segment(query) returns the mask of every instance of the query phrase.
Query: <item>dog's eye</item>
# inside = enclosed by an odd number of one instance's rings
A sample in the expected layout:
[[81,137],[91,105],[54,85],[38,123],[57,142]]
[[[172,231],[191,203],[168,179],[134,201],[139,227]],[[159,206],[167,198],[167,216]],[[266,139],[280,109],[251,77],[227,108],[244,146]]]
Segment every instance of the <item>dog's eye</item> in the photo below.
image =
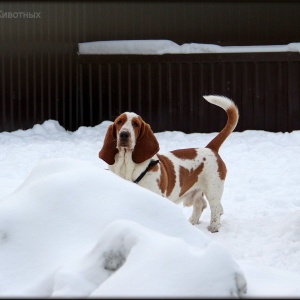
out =
[[121,125],[122,124],[122,120],[119,120],[117,123],[117,125]]
[[139,125],[138,122],[133,122],[133,126],[136,127],[140,126]]

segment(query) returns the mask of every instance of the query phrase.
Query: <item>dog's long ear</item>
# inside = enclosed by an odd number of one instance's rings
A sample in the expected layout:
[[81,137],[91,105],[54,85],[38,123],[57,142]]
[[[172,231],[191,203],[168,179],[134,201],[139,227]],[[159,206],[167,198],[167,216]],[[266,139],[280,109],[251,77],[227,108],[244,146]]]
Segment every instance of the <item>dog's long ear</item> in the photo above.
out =
[[107,164],[112,165],[115,163],[115,156],[118,152],[117,148],[116,147],[116,129],[114,124],[111,124],[108,128],[104,141],[102,148],[99,152],[99,158],[105,161]]
[[141,127],[132,156],[133,161],[136,163],[141,163],[150,158],[154,155],[159,151],[159,144],[154,134],[151,129],[150,125],[142,121],[141,123]]

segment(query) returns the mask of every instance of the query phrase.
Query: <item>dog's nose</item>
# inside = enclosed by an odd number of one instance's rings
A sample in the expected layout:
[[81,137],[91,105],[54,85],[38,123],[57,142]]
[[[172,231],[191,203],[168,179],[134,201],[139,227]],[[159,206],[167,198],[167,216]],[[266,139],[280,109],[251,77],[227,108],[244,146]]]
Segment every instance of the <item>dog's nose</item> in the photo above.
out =
[[120,132],[120,138],[123,139],[128,139],[130,135],[131,134],[127,131],[124,131]]

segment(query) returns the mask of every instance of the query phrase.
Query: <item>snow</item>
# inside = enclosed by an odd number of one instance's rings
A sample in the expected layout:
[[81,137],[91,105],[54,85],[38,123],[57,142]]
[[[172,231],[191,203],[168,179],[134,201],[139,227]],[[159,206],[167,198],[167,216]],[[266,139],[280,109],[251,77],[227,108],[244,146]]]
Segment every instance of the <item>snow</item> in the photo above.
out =
[[300,52],[300,43],[290,43],[286,45],[268,45],[246,46],[221,46],[213,44],[187,43],[181,45],[169,40],[114,40],[110,41],[98,41],[78,43],[79,54],[140,54],[144,55],[179,54],[206,53],[239,53],[252,52],[250,53],[259,52],[285,52],[289,51],[294,52]]
[[[69,132],[52,119],[41,124],[37,124],[31,129],[0,133],[0,297],[221,297],[300,297],[300,162],[298,158],[300,151],[300,130],[289,133],[258,131],[233,132],[220,149],[220,154],[226,163],[228,171],[222,202],[224,209],[219,233],[210,233],[207,229],[210,219],[209,206],[202,214],[200,224],[192,226],[188,221],[192,208],[178,205],[108,171],[107,166],[98,156],[107,128],[112,122],[105,121],[94,127],[80,127],[76,132]],[[170,132],[155,133],[160,145],[160,153],[179,148],[204,146],[217,134]]]
[[100,41],[92,42],[78,43],[79,51],[80,54],[155,54],[174,53],[178,53],[179,45],[169,40],[114,40],[112,41]]

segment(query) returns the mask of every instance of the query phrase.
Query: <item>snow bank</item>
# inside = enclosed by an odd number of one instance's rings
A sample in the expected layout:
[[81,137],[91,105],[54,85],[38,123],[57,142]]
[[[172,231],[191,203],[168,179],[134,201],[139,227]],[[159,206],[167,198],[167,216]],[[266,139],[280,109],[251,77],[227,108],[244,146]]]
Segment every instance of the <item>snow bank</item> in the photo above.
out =
[[141,297],[145,296],[194,297],[213,296],[234,297],[240,296],[246,291],[246,283],[243,273],[226,248],[211,240],[208,233],[203,233],[189,223],[178,205],[139,186],[125,180],[108,171],[95,166],[90,162],[80,160],[59,158],[41,160],[19,188],[13,194],[0,200],[0,297],[21,297],[102,296]]
[[187,44],[179,45],[169,40],[115,40],[113,41],[100,41],[80,43],[78,44],[79,54],[149,54],[155,55],[160,54],[180,54],[203,53],[224,53],[267,52],[285,52],[289,51],[296,52],[300,52],[300,43],[290,43],[286,45],[270,45],[248,46],[220,46],[213,44],[185,43]]

